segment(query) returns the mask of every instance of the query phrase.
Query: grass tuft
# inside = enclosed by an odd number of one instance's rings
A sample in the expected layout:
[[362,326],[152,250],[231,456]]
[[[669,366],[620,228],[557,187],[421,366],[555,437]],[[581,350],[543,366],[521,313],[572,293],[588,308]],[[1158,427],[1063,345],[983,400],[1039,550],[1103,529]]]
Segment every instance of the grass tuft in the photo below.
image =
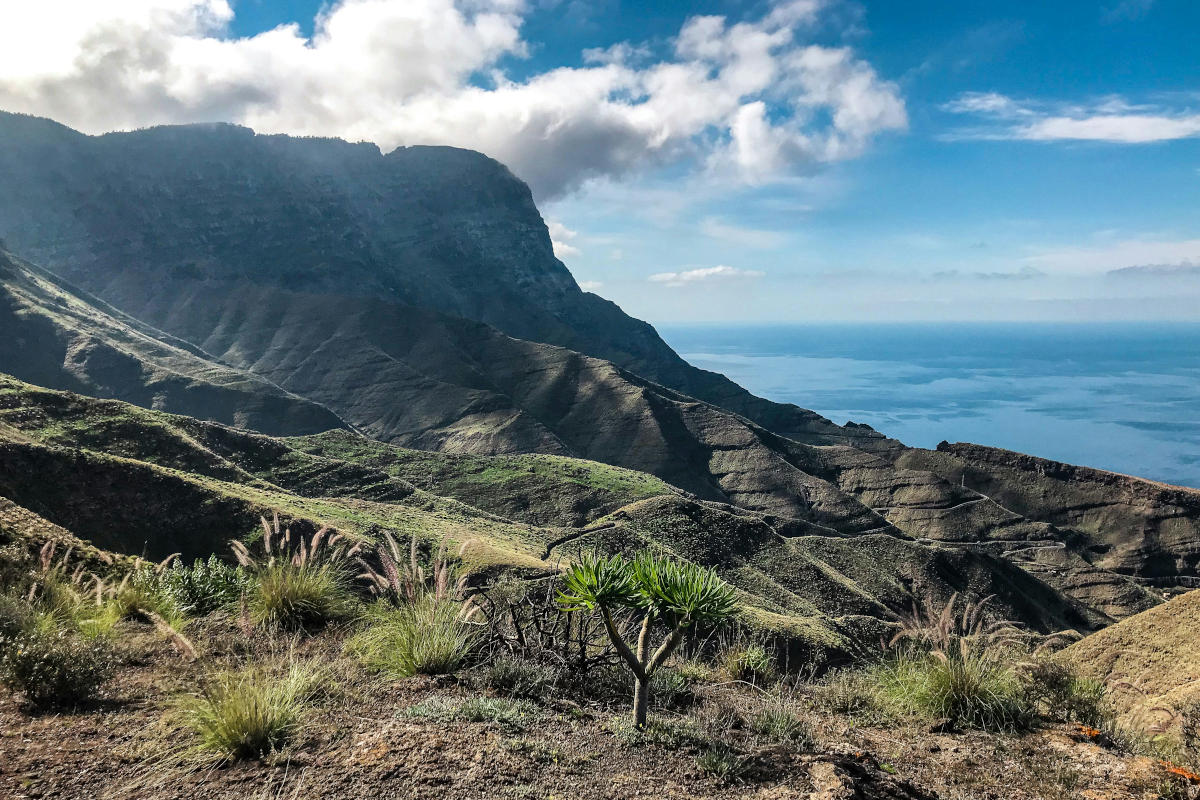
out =
[[426,595],[413,602],[394,607],[382,602],[375,604],[367,613],[365,628],[348,641],[347,650],[370,668],[393,677],[407,677],[417,674],[449,674],[460,668],[467,660],[478,640],[477,630],[465,617],[463,604]]
[[748,682],[757,685],[765,685],[775,678],[776,673],[773,654],[760,644],[747,644],[731,647],[722,653],[719,660],[721,669],[731,680]]
[[335,565],[327,563],[308,563],[297,565],[287,560],[264,568],[256,574],[248,598],[249,611],[255,624],[292,630],[313,629],[347,618],[353,614],[353,598],[343,571]]
[[322,671],[306,664],[293,662],[281,676],[261,666],[251,666],[238,670],[217,673],[208,680],[200,693],[186,697],[179,703],[179,714],[184,724],[196,734],[201,751],[228,761],[259,757],[281,748],[295,735],[310,702],[323,679]]
[[726,744],[716,743],[711,746],[696,759],[697,766],[702,773],[716,778],[722,781],[733,781],[741,777],[747,770],[748,766],[747,759],[741,756]]

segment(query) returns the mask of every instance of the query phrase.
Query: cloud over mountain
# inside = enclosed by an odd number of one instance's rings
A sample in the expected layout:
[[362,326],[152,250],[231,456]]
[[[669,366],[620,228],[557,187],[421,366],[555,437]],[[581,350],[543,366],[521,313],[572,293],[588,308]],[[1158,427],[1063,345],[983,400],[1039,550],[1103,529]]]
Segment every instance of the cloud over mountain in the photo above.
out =
[[784,172],[857,156],[878,133],[906,127],[906,110],[898,89],[848,48],[805,43],[805,34],[827,5],[819,0],[781,0],[756,20],[732,22],[721,16],[689,17],[667,49],[652,55],[646,45],[634,42],[587,53],[580,66],[561,66],[515,80],[505,67],[531,50],[520,29],[533,8],[523,0],[336,0],[317,17],[311,38],[293,23],[246,38],[229,34],[235,10],[228,0],[44,0],[9,13],[0,33],[0,108],[49,116],[91,133],[171,122],[230,120],[267,132],[326,135],[373,141],[386,149],[403,144],[451,144],[479,149],[507,163],[544,198],[563,194],[595,176],[619,176],[687,158],[756,182]]

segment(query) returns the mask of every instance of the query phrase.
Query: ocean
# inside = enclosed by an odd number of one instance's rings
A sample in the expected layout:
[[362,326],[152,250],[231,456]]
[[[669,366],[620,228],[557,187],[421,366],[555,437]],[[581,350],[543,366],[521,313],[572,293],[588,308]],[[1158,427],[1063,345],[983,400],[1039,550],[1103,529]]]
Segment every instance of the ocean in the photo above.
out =
[[940,440],[974,442],[1200,489],[1200,323],[1132,324],[961,323],[943,324],[667,325],[657,327],[668,343],[693,365],[723,373],[757,395],[811,409],[837,422],[863,422],[909,445],[934,448]]

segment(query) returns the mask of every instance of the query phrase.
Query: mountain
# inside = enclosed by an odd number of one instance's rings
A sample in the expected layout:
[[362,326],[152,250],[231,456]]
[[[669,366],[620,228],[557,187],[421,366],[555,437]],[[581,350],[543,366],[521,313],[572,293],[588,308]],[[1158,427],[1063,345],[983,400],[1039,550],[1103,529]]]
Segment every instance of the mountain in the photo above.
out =
[[[810,411],[754,397],[722,376],[688,366],[646,325],[578,286],[558,259],[528,189],[503,166],[481,154],[450,148],[410,146],[385,155],[372,145],[267,135],[228,125],[170,127],[89,137],[47,120],[5,113],[0,118],[0,230],[11,248],[134,317],[195,347],[213,362],[247,373],[330,410],[354,429],[384,443],[461,455],[544,454],[587,459],[648,473],[703,501],[770,518],[769,525],[803,535],[946,541],[963,550],[1002,556],[1111,620],[1158,602],[1141,581],[1168,584],[1195,575],[1195,511],[1176,512],[1162,497],[1145,495],[1146,515],[1173,520],[1181,534],[1159,537],[1127,559],[1104,558],[1103,545],[1129,536],[1124,518],[1067,514],[1068,492],[1029,478],[1044,502],[1014,506],[996,485],[1016,479],[1003,464],[973,466],[995,480],[963,480],[943,453],[912,450],[865,427],[837,425]],[[172,408],[200,417],[228,420],[203,408]],[[1104,492],[1103,482],[1079,476],[1087,492]]]
[[128,401],[147,407],[203,415],[208,418],[277,434],[303,434],[345,427],[341,420],[326,408],[288,392],[256,375],[222,365],[190,344],[149,327],[98,300],[67,285],[58,278],[0,249],[0,337],[7,345],[0,350],[0,369],[48,386]]
[[944,601],[956,592],[995,595],[996,610],[1036,631],[1091,630],[1108,620],[1001,557],[969,549],[908,541],[881,533],[850,537],[814,534],[810,526],[693,498],[650,476],[597,463],[551,455],[467,456],[407,450],[342,430],[298,438],[276,438],[192,418],[41,388],[0,375],[0,545],[15,540],[32,549],[49,539],[88,542],[104,550],[159,559],[178,551],[187,559],[225,550],[229,540],[254,533],[260,516],[279,515],[299,533],[325,524],[349,536],[368,537],[381,528],[431,541],[465,545],[464,564],[476,572],[500,569],[535,574],[550,573],[564,556],[595,547],[630,551],[650,546],[715,568],[739,590],[749,622],[768,634],[785,636],[796,654],[819,668],[880,637],[919,596]]

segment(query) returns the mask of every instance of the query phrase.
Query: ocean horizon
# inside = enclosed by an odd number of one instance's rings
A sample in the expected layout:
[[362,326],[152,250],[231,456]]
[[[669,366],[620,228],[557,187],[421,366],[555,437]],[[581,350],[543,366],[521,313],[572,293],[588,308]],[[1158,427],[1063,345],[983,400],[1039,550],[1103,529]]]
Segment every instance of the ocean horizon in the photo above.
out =
[[911,446],[933,448],[942,440],[986,445],[1200,489],[1200,323],[911,323],[697,324],[657,325],[664,339],[694,366],[723,373],[757,395],[811,409],[839,423],[862,422]]

